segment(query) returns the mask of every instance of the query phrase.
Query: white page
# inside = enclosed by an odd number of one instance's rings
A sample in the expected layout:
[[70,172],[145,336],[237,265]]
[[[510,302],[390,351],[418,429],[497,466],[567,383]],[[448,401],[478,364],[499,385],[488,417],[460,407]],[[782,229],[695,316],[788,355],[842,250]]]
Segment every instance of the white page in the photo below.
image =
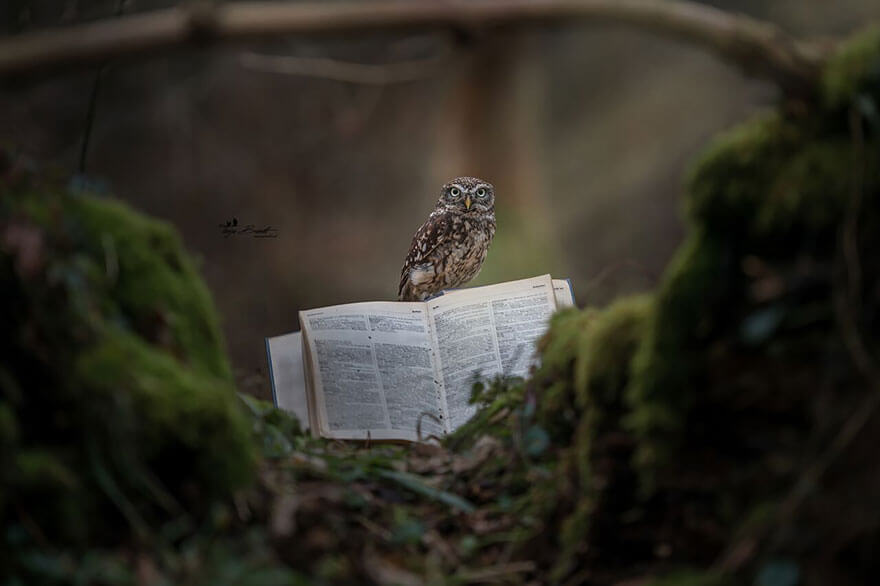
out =
[[[278,407],[286,410],[296,415],[305,429],[309,429],[309,415],[310,409],[307,402],[306,381],[302,348],[302,337],[300,331],[289,334],[267,338],[266,345],[272,380],[273,399]],[[401,384],[405,390],[408,384],[407,378],[412,374],[403,370],[399,362],[383,360],[387,388],[391,388],[391,384]],[[573,306],[574,300],[569,280],[553,279],[552,284],[557,308]],[[391,409],[407,416],[405,412],[409,409],[411,418],[413,407],[409,397],[404,393],[391,394]],[[422,437],[432,434],[441,435],[431,418],[422,417]],[[468,292],[483,291],[488,288],[497,292],[498,285],[487,286],[446,292],[446,295]],[[442,381],[442,372],[436,370],[434,379]],[[350,305],[362,308],[372,304],[362,303]],[[382,434],[371,434],[371,438],[380,439]],[[311,406],[312,415],[316,417],[316,406]],[[506,349],[516,348],[507,344]],[[524,355],[525,351],[520,351],[520,356]],[[506,287],[510,283],[500,284]]]
[[422,414],[426,412],[436,416],[439,412],[439,387],[428,329],[425,305],[421,303],[374,302],[343,305],[300,312],[301,321],[310,345],[317,412],[323,435],[343,439],[404,439],[414,441],[420,439],[417,429],[420,423],[422,437],[443,432],[433,419]]
[[535,341],[546,331],[550,315],[557,307],[550,275],[538,277],[494,285],[454,291],[429,301],[429,318],[434,337],[435,350],[438,354],[445,397],[444,416],[449,431],[456,429],[475,413],[476,407],[469,404],[472,386],[475,380],[489,378],[502,373],[508,376],[525,376],[534,362]]
[[306,395],[306,388],[304,368],[302,354],[302,339],[300,331],[275,337],[266,338],[266,345],[272,385],[273,399],[275,406],[291,413],[297,417],[304,429],[309,429],[309,418]]
[[569,279],[553,279],[552,281],[557,310],[558,309],[575,306],[575,302],[572,289],[571,284]]

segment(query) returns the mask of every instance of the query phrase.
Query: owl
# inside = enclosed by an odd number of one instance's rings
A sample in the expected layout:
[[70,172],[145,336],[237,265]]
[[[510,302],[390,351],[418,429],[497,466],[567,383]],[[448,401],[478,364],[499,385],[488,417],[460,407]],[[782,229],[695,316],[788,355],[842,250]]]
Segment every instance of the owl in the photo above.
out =
[[478,274],[496,230],[494,207],[495,194],[493,185],[480,179],[472,177],[458,177],[443,186],[436,206],[426,221],[415,233],[401,272],[398,293],[399,301],[421,301],[440,291],[462,286]]

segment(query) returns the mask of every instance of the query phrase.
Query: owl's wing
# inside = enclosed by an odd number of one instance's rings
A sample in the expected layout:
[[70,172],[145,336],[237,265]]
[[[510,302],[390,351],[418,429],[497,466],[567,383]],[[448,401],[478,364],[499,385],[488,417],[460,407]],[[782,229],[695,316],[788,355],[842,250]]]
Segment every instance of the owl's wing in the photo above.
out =
[[433,274],[433,253],[445,243],[452,239],[452,224],[445,214],[432,215],[414,235],[409,252],[402,268],[398,292],[399,297],[403,292],[414,269],[424,274]]

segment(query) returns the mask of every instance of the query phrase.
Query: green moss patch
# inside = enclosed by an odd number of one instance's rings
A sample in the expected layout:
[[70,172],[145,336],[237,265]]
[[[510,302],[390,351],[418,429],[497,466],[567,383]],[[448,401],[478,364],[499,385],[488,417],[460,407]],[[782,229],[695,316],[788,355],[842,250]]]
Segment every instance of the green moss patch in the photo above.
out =
[[38,543],[77,547],[148,538],[164,521],[184,515],[194,523],[210,512],[214,504],[252,480],[256,458],[250,422],[235,394],[213,303],[204,284],[173,230],[164,223],[142,216],[116,200],[69,193],[33,179],[3,184],[0,193],[0,322],[3,332],[0,355],[0,454],[3,464],[0,505],[9,540],[1,557]]

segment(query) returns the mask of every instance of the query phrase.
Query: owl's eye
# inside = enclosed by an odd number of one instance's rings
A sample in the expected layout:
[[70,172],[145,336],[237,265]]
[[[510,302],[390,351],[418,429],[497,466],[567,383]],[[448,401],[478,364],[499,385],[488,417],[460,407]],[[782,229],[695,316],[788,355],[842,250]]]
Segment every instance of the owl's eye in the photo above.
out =
[[449,193],[451,197],[456,198],[460,196],[461,195],[461,191],[457,188],[454,187],[450,189]]
[[477,190],[476,195],[479,198],[484,198],[487,194],[487,192],[485,188],[481,188]]

